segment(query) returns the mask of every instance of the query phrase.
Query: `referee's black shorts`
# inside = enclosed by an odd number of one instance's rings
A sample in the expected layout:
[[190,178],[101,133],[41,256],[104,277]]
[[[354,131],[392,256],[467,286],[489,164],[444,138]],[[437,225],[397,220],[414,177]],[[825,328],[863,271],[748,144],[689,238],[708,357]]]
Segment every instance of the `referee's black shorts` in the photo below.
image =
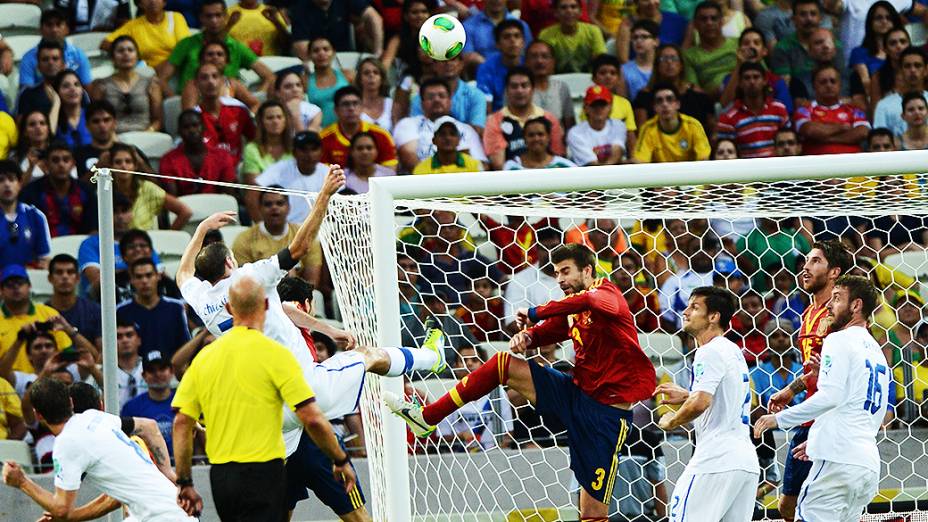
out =
[[286,496],[286,473],[283,459],[276,459],[271,461],[256,463],[240,463],[234,462],[212,465],[210,472],[210,480],[213,499],[220,519],[224,522],[283,522],[287,521]]

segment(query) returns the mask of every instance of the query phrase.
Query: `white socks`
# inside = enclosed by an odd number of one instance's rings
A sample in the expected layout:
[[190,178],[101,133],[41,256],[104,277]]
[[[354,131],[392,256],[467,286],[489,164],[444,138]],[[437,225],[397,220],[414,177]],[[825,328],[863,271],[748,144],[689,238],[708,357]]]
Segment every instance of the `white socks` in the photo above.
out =
[[396,347],[383,347],[382,349],[386,352],[390,359],[390,367],[386,375],[391,377],[400,376],[413,371],[430,371],[438,362],[438,357],[436,353],[430,350],[416,348]]

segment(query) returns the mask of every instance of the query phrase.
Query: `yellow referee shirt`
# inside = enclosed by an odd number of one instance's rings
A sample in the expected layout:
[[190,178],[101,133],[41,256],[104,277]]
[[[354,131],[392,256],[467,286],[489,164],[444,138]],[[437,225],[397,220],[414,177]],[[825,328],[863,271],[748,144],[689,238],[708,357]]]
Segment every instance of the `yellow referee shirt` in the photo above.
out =
[[667,133],[660,128],[657,115],[651,118],[640,129],[634,158],[642,162],[648,163],[704,160],[708,159],[711,152],[711,148],[704,130],[700,122],[693,118],[684,114],[679,114],[680,125],[673,133]]
[[294,356],[284,347],[255,330],[237,325],[201,351],[196,357],[183,377],[171,405],[184,414],[196,419],[202,414],[208,432],[206,451],[212,465],[233,462],[264,462],[285,457],[285,447],[281,431],[284,401],[292,407],[314,397],[313,392],[307,383]]

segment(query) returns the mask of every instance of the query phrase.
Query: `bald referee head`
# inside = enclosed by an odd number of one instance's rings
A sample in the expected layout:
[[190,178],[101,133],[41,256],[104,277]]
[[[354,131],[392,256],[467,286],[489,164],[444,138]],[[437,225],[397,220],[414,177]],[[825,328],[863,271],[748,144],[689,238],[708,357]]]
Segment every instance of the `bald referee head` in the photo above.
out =
[[268,303],[263,287],[253,278],[248,276],[242,276],[232,283],[229,289],[229,300],[226,306],[233,317],[233,325],[238,326],[244,326],[261,331],[264,325]]

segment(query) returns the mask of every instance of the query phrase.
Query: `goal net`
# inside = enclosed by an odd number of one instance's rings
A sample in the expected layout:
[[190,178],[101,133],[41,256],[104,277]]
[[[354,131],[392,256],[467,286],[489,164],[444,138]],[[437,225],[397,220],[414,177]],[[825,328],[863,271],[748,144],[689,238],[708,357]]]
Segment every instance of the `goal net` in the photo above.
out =
[[[424,338],[426,318],[435,319],[448,336],[448,369],[443,375],[414,375],[405,380],[369,377],[362,404],[371,478],[371,506],[375,520],[522,521],[577,520],[578,485],[570,471],[564,430],[556,418],[540,418],[520,396],[503,388],[453,414],[427,440],[408,437],[403,423],[385,411],[379,396],[386,388],[427,403],[435,400],[494,353],[507,350],[516,308],[539,305],[563,295],[552,276],[548,253],[563,242],[583,242],[597,253],[597,275],[612,280],[622,289],[637,322],[640,344],[657,368],[659,381],[689,386],[694,345],[680,330],[689,290],[702,285],[726,286],[739,296],[739,309],[728,335],[743,348],[751,370],[755,416],[764,413],[767,399],[801,372],[800,315],[810,301],[797,282],[812,242],[839,238],[855,254],[855,272],[871,277],[884,298],[871,327],[893,366],[894,384],[888,393],[892,410],[878,439],[883,465],[880,493],[868,509],[870,520],[896,520],[891,513],[916,511],[928,497],[928,405],[928,363],[924,363],[928,326],[922,324],[928,269],[927,174],[909,174],[926,155],[902,154],[762,160],[629,167],[377,180],[369,195],[334,198],[323,231],[323,241],[344,324],[365,344],[417,346]],[[611,513],[614,520],[656,520],[669,511],[670,492],[692,453],[693,441],[687,429],[664,433],[656,425],[666,408],[651,401],[635,407],[633,429],[615,477]],[[790,436],[779,430],[756,444],[763,469],[755,519],[775,508]],[[574,354],[570,343],[543,347],[528,354],[539,363],[570,373]]]

